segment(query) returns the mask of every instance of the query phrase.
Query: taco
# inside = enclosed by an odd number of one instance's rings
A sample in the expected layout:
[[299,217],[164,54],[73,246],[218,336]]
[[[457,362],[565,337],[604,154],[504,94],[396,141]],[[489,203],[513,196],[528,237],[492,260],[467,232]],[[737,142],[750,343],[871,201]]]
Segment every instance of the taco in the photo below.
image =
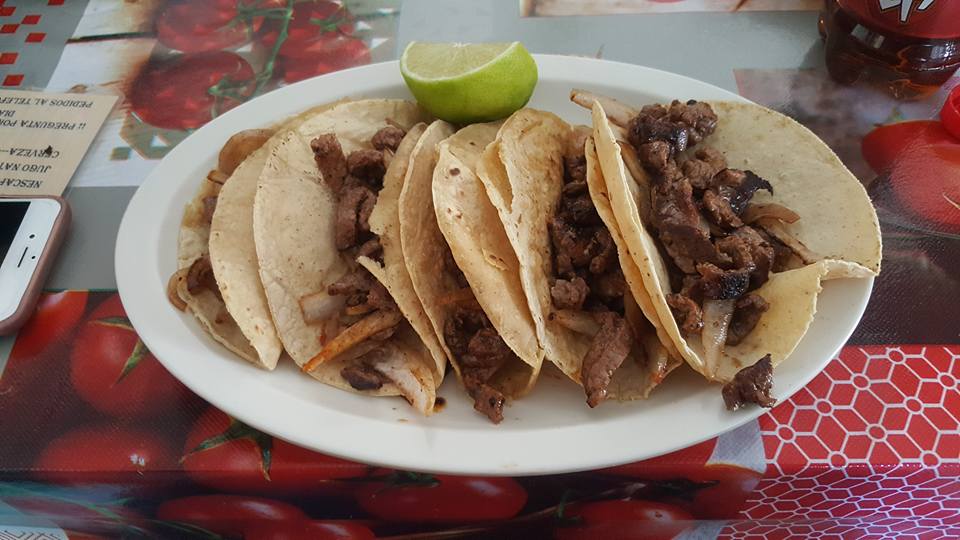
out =
[[[288,129],[329,106],[318,106],[269,128],[245,130],[234,135],[226,142],[219,153],[217,168],[209,172],[194,197],[184,210],[178,241],[178,271],[171,279],[169,296],[183,309],[188,308],[202,326],[214,339],[232,352],[260,367],[274,369],[280,354],[269,317],[258,301],[263,297],[256,294],[256,279],[255,254],[251,253],[252,227],[248,218],[245,227],[228,214],[240,214],[241,222],[252,207],[251,185],[254,189],[270,143],[278,129]],[[224,199],[229,210],[221,213],[217,226],[212,257],[210,246],[216,211]],[[215,274],[214,259],[221,270],[220,277],[229,293],[224,296]],[[262,324],[264,313],[267,317],[267,324]],[[237,289],[249,294],[237,294]],[[230,188],[222,190],[229,182]]]
[[594,136],[614,212],[654,308],[647,316],[664,327],[672,345],[693,368],[711,380],[728,382],[763,357],[766,374],[757,369],[743,372],[756,379],[769,376],[772,368],[791,354],[813,320],[822,280],[845,277],[862,278],[880,273],[881,239],[877,216],[863,187],[827,146],[810,131],[785,116],[753,104],[718,102],[675,101],[668,106],[648,105],[640,111],[610,99],[575,90],[573,100],[592,109]]
[[495,210],[490,203],[474,171],[480,152],[496,135],[499,124],[473,124],[454,134],[452,125],[436,121],[428,129],[415,148],[400,199],[401,240],[407,268],[435,332],[460,381],[473,400],[475,409],[497,424],[502,420],[505,401],[526,393],[536,380],[543,357],[521,286],[516,256],[511,250]]
[[656,337],[656,330],[638,309],[634,289],[647,296],[637,272],[618,244],[619,230],[608,228],[613,222],[588,128],[573,128],[554,114],[523,108],[504,122],[496,139],[484,149],[478,172],[506,230],[506,234],[520,265],[520,278],[538,336],[548,360],[585,389],[587,404],[593,408],[609,397],[620,400],[644,398],[677,364]]
[[252,215],[259,274],[272,319],[285,350],[302,369],[319,380],[339,388],[371,395],[401,395],[423,414],[431,414],[446,359],[400,260],[396,207],[409,156],[425,127],[425,114],[413,103],[397,100],[367,100],[340,104],[281,134],[271,150],[258,183]]

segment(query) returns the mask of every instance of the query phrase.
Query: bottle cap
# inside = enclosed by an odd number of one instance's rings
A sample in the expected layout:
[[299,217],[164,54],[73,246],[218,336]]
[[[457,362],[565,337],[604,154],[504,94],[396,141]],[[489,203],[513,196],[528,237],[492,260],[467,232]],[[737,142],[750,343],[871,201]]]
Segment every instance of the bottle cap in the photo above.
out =
[[952,90],[945,101],[940,113],[941,122],[946,130],[960,141],[960,85],[956,85]]

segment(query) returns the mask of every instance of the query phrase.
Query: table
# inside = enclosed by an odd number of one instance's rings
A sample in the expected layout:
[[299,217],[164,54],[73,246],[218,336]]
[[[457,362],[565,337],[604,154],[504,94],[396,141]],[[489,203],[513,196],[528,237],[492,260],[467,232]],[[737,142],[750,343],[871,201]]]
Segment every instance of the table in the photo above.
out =
[[[651,538],[960,538],[960,240],[955,229],[920,227],[870,167],[868,157],[886,150],[862,145],[863,137],[881,123],[934,117],[956,78],[934,97],[900,104],[865,87],[841,88],[826,78],[816,24],[817,0],[752,1],[735,13],[733,0],[689,0],[677,3],[547,0],[347,1],[347,12],[327,2],[301,6],[326,25],[302,44],[314,53],[308,63],[280,53],[264,89],[331,70],[395,57],[410,40],[461,41],[521,40],[534,52],[594,56],[651,66],[698,78],[789,114],[820,134],[872,191],[881,213],[885,247],[883,268],[865,317],[850,342],[818,378],[755,422],[675,454],[603,471],[530,478],[469,479],[380,470],[307,452],[242,425],[193,396],[142,350],[114,291],[113,243],[126,202],[159,159],[186,136],[183,116],[157,126],[142,121],[146,105],[130,98],[138,76],[164,59],[185,63],[175,50],[196,49],[211,37],[192,34],[182,22],[229,11],[231,2],[179,2],[161,1],[6,0],[0,3],[0,81],[4,87],[127,95],[110,116],[66,192],[75,214],[73,230],[47,286],[48,292],[35,319],[16,337],[0,340],[0,537],[95,538],[123,536],[285,538],[447,538],[610,537]],[[259,68],[269,59],[270,38],[259,37],[255,47],[243,37],[223,46]],[[403,500],[388,502],[382,494],[405,484]]]

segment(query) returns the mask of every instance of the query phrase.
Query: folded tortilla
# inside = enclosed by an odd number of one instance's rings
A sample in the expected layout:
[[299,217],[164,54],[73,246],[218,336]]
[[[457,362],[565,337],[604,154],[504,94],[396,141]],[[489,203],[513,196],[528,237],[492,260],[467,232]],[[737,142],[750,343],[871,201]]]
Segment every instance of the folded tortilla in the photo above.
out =
[[[573,128],[553,113],[523,108],[505,121],[496,138],[484,151],[478,169],[479,175],[505,229],[507,238],[520,264],[520,278],[538,337],[547,358],[572,380],[580,384],[583,361],[593,342],[593,337],[573,330],[561,324],[552,316],[554,309],[550,291],[553,272],[553,251],[548,223],[557,210],[564,183],[564,159],[574,138]],[[607,390],[609,397],[622,400],[642,398],[678,364],[669,358],[669,352],[654,339],[645,341],[651,347],[649,359],[644,346],[635,346],[616,371]],[[606,225],[611,221],[604,193],[599,189],[603,175],[598,166],[592,143],[589,139],[586,144],[588,185],[591,198]],[[628,322],[636,332],[635,336],[640,342],[655,329],[638,312],[627,309]],[[633,303],[632,290],[636,286],[644,299],[645,291],[631,266],[623,272],[631,289],[625,293],[625,304]],[[621,264],[627,260],[620,243],[616,244]],[[615,240],[619,235],[618,230],[610,230]]]
[[[409,154],[424,127],[413,128],[428,117],[414,103],[398,100],[365,100],[340,104],[281,134],[267,157],[257,186],[253,208],[253,227],[261,280],[271,315],[284,348],[298,366],[303,366],[319,353],[338,331],[338,318],[345,298],[327,295],[327,287],[349,271],[353,263],[337,250],[334,239],[335,195],[320,177],[309,142],[320,134],[335,133],[346,155],[357,149],[371,149],[370,138],[390,122],[408,131],[384,178],[385,190],[378,196],[377,219],[371,219],[371,227],[379,228],[384,249],[386,268],[371,260],[360,261],[389,291],[406,319],[415,323],[402,322],[396,335],[378,345],[381,353],[376,365],[408,371],[420,383],[418,391],[427,394],[414,404],[410,392],[388,382],[378,389],[357,391],[341,376],[341,370],[363,352],[361,345],[320,365],[310,373],[314,378],[341,389],[372,395],[403,395],[427,415],[432,409],[436,388],[442,380],[445,361],[416,296],[396,265],[397,228],[391,224],[390,198],[398,195],[397,181],[404,176]],[[318,322],[307,323],[299,300],[309,295],[323,303],[329,316]]]
[[207,333],[216,341],[232,352],[254,364],[259,364],[258,354],[228,311],[222,298],[215,292],[205,288],[192,292],[188,289],[186,275],[193,263],[203,257],[209,257],[210,224],[204,217],[204,200],[210,197],[217,197],[220,191],[220,184],[204,179],[197,193],[184,210],[178,241],[178,271],[177,294]]
[[753,104],[710,102],[718,117],[718,129],[703,142],[723,153],[730,168],[750,169],[773,184],[773,194],[757,193],[753,203],[777,202],[801,215],[796,223],[784,225],[788,232],[824,259],[801,268],[771,274],[769,280],[754,292],[771,305],[752,332],[737,346],[726,346],[717,366],[708,364],[700,336],[683,336],[665,299],[671,291],[668,267],[650,223],[644,223],[639,210],[651,181],[641,169],[642,178],[634,178],[624,162],[616,133],[600,103],[594,103],[592,112],[594,136],[602,170],[616,220],[631,255],[639,270],[649,298],[640,304],[649,319],[664,329],[668,341],[695,370],[710,379],[727,382],[740,370],[769,353],[774,366],[788,357],[806,332],[816,312],[816,299],[824,279],[869,277],[880,272],[881,238],[877,215],[863,187],[822,140],[807,129],[786,116]]
[[517,397],[528,391],[536,380],[544,354],[537,341],[532,320],[520,283],[519,264],[511,249],[495,210],[489,201],[475,170],[482,149],[496,136],[499,123],[469,125],[452,136],[453,127],[439,121],[430,127],[415,150],[400,199],[401,238],[407,267],[417,293],[422,301],[435,332],[462,382],[462,371],[459,361],[450,352],[444,336],[444,326],[455,305],[449,300],[462,289],[450,273],[441,271],[447,245],[477,301],[500,336],[522,362],[512,362],[500,368],[488,384],[509,397]]
[[[209,255],[220,294],[205,289],[191,294],[184,279],[180,279],[177,287],[178,295],[185,302],[201,325],[214,339],[236,354],[260,367],[273,370],[282,351],[263,296],[256,272],[256,256],[253,250],[252,225],[253,193],[269,147],[277,139],[275,135],[240,164],[222,186],[205,178],[194,198],[185,209],[178,241],[178,267],[183,275],[197,259]],[[321,105],[286,120],[278,125],[278,133],[297,125],[331,105]],[[216,210],[210,223],[204,220],[204,198],[217,197]]]

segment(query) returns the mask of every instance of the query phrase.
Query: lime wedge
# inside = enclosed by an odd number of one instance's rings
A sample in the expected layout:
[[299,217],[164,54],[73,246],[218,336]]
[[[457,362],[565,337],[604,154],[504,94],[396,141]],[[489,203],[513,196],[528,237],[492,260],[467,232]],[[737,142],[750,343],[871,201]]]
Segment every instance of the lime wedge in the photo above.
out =
[[535,61],[520,42],[471,44],[412,42],[405,48],[400,61],[401,73],[407,85],[420,104],[437,118],[460,124],[488,121],[504,118],[525,105],[531,96],[537,81],[537,69]]

